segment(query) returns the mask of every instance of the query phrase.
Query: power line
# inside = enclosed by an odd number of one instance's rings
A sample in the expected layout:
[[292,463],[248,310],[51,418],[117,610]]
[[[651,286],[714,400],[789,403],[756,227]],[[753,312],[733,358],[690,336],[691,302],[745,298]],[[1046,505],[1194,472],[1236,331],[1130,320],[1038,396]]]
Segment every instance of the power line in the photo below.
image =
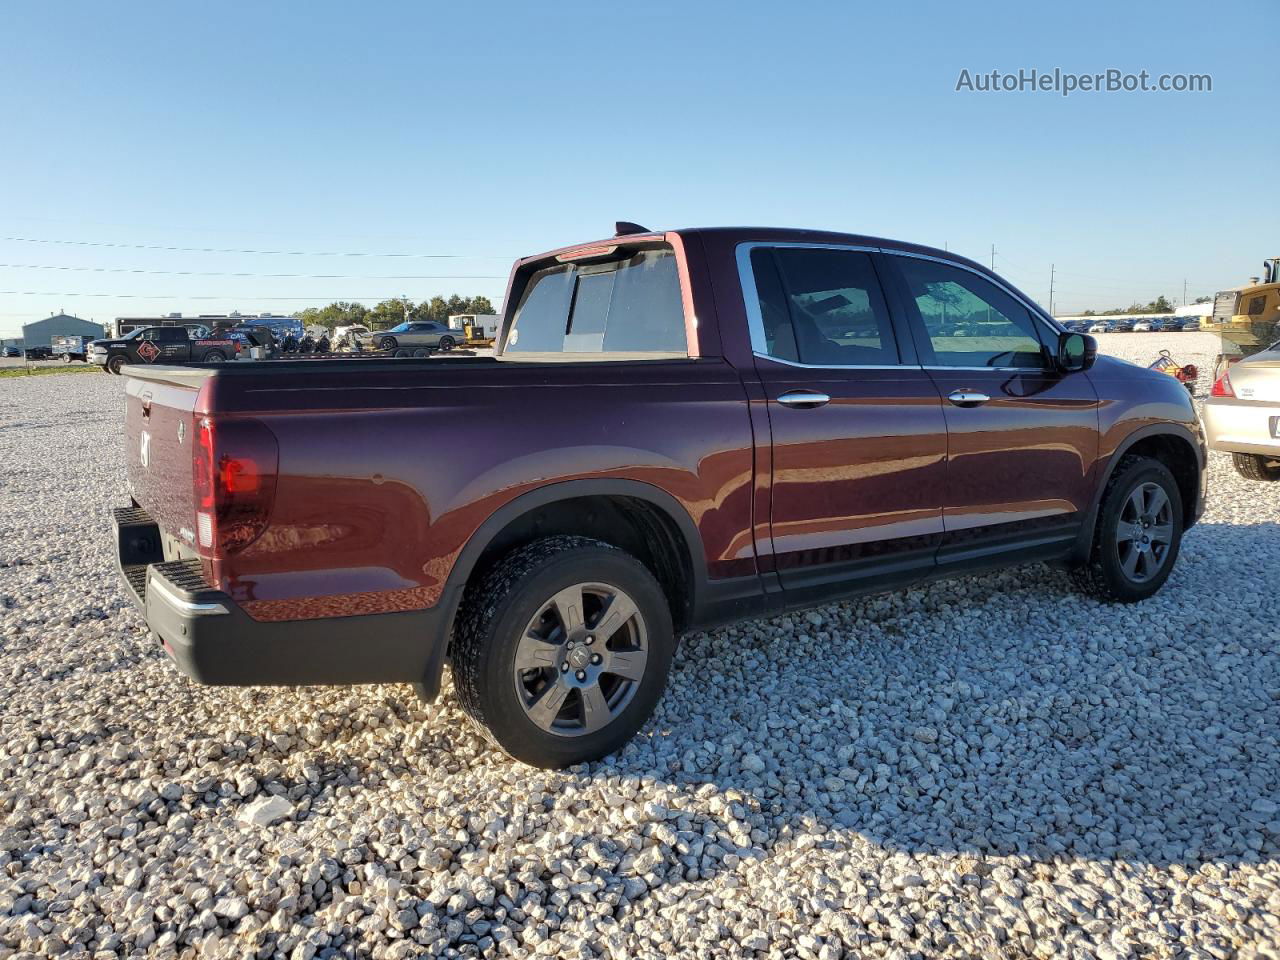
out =
[[384,294],[358,296],[352,295],[333,296],[329,295],[294,296],[265,296],[240,293],[232,293],[213,295],[193,295],[178,293],[170,293],[157,295],[106,293],[51,292],[35,291],[0,290],[0,296],[77,297],[152,300],[225,300],[248,301],[309,301],[313,302],[358,301],[376,301],[384,299],[398,299],[398,297],[388,297]]
[[248,254],[253,255],[336,257],[398,258],[435,259],[491,259],[512,260],[516,257],[493,255],[397,253],[350,252],[338,251],[306,251],[174,246],[149,244],[134,244],[114,242],[86,241],[5,236],[0,239],[6,241],[54,245],[179,252]]
[[455,280],[505,280],[507,275],[356,275],[334,274],[282,273],[192,271],[54,265],[0,263],[1,269],[43,270],[106,273],[210,277],[291,278],[320,279],[428,280],[450,279]]

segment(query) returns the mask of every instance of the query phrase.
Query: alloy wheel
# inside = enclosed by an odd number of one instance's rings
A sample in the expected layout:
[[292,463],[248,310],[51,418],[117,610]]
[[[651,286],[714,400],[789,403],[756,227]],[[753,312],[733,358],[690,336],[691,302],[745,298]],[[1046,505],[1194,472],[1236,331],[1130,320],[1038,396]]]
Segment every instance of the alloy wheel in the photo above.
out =
[[616,587],[601,583],[581,583],[563,589],[545,603],[530,620],[516,646],[512,672],[519,699],[528,718],[541,729],[559,736],[572,737],[595,733],[617,718],[633,699],[644,676],[648,655],[648,636],[645,622],[632,598]]
[[1116,545],[1121,569],[1126,577],[1134,583],[1146,582],[1159,573],[1167,560],[1173,539],[1173,510],[1169,496],[1160,484],[1149,481],[1139,485],[1130,493],[1121,510],[1116,524]]

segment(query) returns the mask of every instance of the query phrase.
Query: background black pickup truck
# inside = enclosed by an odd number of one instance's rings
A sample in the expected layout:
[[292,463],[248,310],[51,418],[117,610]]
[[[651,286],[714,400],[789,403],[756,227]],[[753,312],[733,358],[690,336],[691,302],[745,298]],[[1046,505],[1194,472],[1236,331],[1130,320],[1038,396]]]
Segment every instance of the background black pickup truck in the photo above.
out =
[[235,359],[241,348],[241,342],[227,334],[214,334],[208,337],[193,339],[186,327],[141,327],[120,338],[94,341],[91,345],[91,359],[110,373],[119,374],[125,364],[154,364],[165,365],[222,362]]

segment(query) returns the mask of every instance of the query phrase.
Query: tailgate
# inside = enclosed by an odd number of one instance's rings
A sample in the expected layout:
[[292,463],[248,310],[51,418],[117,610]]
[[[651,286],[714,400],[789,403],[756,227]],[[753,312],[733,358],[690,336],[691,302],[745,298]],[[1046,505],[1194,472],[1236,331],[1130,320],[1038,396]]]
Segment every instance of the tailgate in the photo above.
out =
[[189,546],[194,545],[195,516],[192,455],[193,413],[199,394],[199,382],[170,381],[128,376],[126,390],[126,467],[130,491],[134,501],[151,515],[164,534],[178,539]]

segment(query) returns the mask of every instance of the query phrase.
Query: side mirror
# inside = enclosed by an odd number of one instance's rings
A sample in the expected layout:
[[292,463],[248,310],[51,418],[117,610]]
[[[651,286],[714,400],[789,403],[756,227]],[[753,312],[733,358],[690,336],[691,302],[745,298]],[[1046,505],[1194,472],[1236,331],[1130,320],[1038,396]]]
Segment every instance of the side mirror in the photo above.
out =
[[1079,372],[1089,369],[1093,365],[1097,351],[1097,341],[1091,336],[1077,333],[1063,332],[1059,338],[1057,353],[1057,364],[1064,373]]

